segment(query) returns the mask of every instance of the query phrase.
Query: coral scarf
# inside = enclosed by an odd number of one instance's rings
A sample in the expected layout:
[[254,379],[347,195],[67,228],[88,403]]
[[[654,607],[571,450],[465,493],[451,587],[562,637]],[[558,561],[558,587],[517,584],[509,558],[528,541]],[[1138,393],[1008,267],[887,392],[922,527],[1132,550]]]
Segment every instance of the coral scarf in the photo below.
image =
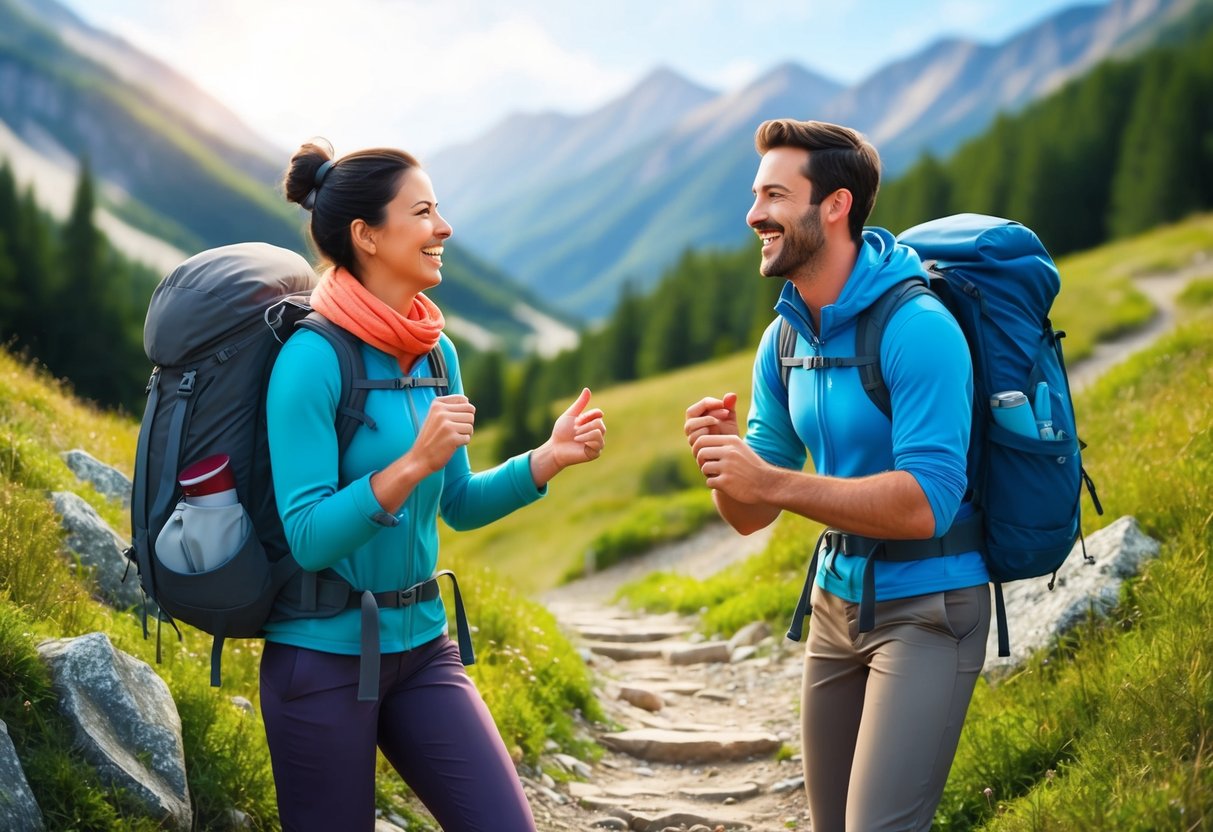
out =
[[418,358],[430,352],[437,344],[444,325],[444,318],[439,308],[421,292],[416,295],[407,314],[401,314],[374,295],[344,268],[337,267],[327,272],[311,295],[311,306],[326,318],[355,335],[368,344],[394,356],[406,374]]

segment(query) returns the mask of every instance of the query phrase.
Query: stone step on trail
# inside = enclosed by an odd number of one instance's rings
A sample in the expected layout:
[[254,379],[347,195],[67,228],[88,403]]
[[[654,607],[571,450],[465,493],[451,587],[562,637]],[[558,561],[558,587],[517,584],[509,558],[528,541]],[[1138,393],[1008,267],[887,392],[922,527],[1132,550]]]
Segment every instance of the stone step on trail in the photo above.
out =
[[607,747],[649,762],[678,763],[694,763],[727,762],[774,754],[783,744],[774,734],[756,731],[734,731],[676,730],[669,728],[642,728],[601,735],[600,742]]
[[692,630],[686,626],[607,627],[599,625],[576,628],[577,635],[588,641],[599,642],[637,643],[668,640],[689,634]]

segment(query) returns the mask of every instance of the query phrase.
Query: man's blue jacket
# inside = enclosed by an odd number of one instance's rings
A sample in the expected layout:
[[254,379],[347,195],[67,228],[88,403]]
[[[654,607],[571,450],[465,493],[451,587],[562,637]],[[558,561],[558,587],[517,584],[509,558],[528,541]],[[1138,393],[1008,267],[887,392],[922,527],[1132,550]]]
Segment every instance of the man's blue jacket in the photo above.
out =
[[[940,536],[971,509],[963,503],[973,390],[971,360],[966,341],[955,320],[937,299],[926,295],[912,299],[894,313],[883,336],[880,352],[881,369],[891,395],[892,421],[885,417],[864,392],[857,368],[792,369],[784,399],[777,348],[780,319],[787,319],[797,333],[796,355],[853,357],[856,350],[855,332],[858,315],[893,285],[913,275],[926,276],[918,255],[883,229],[867,228],[853,270],[836,302],[822,308],[820,330],[816,332],[807,308],[791,281],[785,284],[776,308],[779,315],[766,330],[758,347],[753,376],[753,397],[745,440],[766,462],[795,470],[803,469],[809,453],[819,474],[857,478],[897,469],[911,474],[921,486],[935,517],[935,536]],[[887,600],[983,584],[989,579],[980,553],[899,562],[875,562],[876,600]],[[850,602],[861,601],[864,558],[823,551],[824,560],[817,574],[817,585]]]

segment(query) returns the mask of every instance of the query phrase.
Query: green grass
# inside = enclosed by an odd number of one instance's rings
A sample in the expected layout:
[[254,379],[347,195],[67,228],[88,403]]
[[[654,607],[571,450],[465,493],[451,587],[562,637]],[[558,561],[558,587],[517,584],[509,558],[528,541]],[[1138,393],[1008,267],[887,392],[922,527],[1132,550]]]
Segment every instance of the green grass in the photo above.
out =
[[[1209,549],[1213,483],[1209,386],[1212,346],[1207,280],[1184,295],[1198,320],[1151,353],[1112,373],[1078,402],[1088,461],[1110,514],[1136,513],[1150,533],[1167,542],[1163,557],[1127,590],[1117,627],[1089,627],[1012,679],[980,687],[940,816],[941,825],[958,829],[989,822],[993,828],[1171,828],[1204,823],[1213,791],[1205,747],[1213,702]],[[443,533],[444,563],[459,570],[480,657],[472,672],[509,747],[533,762],[549,739],[574,753],[591,754],[584,723],[600,719],[587,672],[544,609],[527,600],[524,593],[553,586],[597,538],[635,522],[637,497],[654,492],[653,463],[689,456],[682,430],[684,408],[704,395],[738,391],[747,410],[752,356],[748,352],[665,376],[604,391],[594,401],[608,412],[608,448],[601,461],[562,473],[541,502],[477,533]],[[78,446],[130,473],[137,430],[133,420],[83,406],[63,387],[0,351],[0,718],[7,722],[31,781],[53,829],[140,829],[123,797],[103,789],[74,755],[34,646],[40,639],[104,630],[119,649],[153,663],[155,642],[144,641],[135,617],[94,603],[58,554],[62,534],[44,496],[49,489],[80,492],[120,534],[127,534],[127,514],[75,479],[57,455]],[[233,707],[232,694],[257,702],[258,641],[234,641],[225,652],[223,689],[207,686],[209,637],[185,627],[182,643],[165,630],[164,663],[157,667],[178,702],[198,828],[220,828],[227,807],[245,811],[255,829],[276,829],[272,785],[259,715]],[[782,519],[765,554],[705,580],[655,575],[624,592],[633,605],[702,612],[705,631],[726,634],[757,618],[785,627],[818,526],[802,519]],[[1213,235],[1213,220],[1204,217],[1063,263],[1072,302],[1128,276],[1191,261]],[[1129,303],[1075,303],[1075,313],[1059,307],[1058,324],[1076,333],[1070,315],[1092,313],[1091,332],[1115,331]],[[386,772],[377,785],[380,807],[409,814],[399,781]],[[486,429],[472,445],[473,463],[481,469],[494,432]],[[659,500],[681,499],[675,490]]]
[[585,564],[575,565],[565,574],[566,581],[582,577],[589,566],[598,571],[637,554],[647,551],[660,544],[685,539],[711,522],[720,522],[708,489],[701,487],[666,495],[644,495],[630,502],[628,513],[593,539],[585,554]]
[[[744,353],[655,378],[596,392],[590,405],[604,408],[608,430],[606,447],[599,461],[566,469],[551,483],[548,495],[535,504],[481,530],[455,533],[442,526],[441,536],[444,558],[487,565],[526,592],[535,592],[555,586],[569,570],[582,568],[585,553],[597,538],[630,516],[634,501],[646,491],[642,484],[649,459],[691,454],[683,432],[685,409],[703,396],[737,391],[741,414],[748,408],[752,355]],[[495,445],[493,428],[478,432],[469,446],[474,469],[482,469],[490,465],[488,454]]]
[[1065,348],[1068,361],[1072,362],[1089,354],[1095,343],[1142,325],[1151,317],[1153,310],[1147,298],[1131,286],[1131,279],[1182,269],[1213,255],[1213,214],[1202,215],[1131,238],[1102,246],[1091,251],[1062,258],[1058,263],[1062,281],[1062,288],[1051,317],[1056,327],[1067,332]]
[[[1190,318],[1180,329],[1143,355],[1114,369],[1075,402],[1088,446],[1083,460],[1099,487],[1106,515],[1086,511],[1083,528],[1089,534],[1122,514],[1136,515],[1146,532],[1164,543],[1161,557],[1126,586],[1117,612],[1108,623],[1090,622],[1008,678],[978,685],[952,772],[936,818],[936,828],[1009,830],[1200,829],[1213,825],[1213,571],[1213,395],[1213,307],[1207,280],[1185,293]],[[783,518],[766,552],[705,581],[657,574],[621,590],[630,603],[652,609],[703,610],[700,630],[725,634],[758,617],[783,626],[793,605],[816,526],[798,518]]]
[[[6,722],[50,830],[151,830],[123,796],[104,788],[75,751],[34,645],[45,638],[69,637],[103,630],[117,648],[153,665],[168,685],[179,709],[196,829],[227,829],[229,809],[244,811],[253,829],[276,830],[278,823],[269,757],[258,707],[259,640],[233,640],[224,648],[222,689],[209,687],[210,636],[183,625],[181,642],[167,625],[162,631],[163,663],[155,666],[156,639],[145,640],[136,614],[114,611],[94,601],[61,553],[63,531],[46,495],[50,490],[72,490],[84,496],[119,534],[128,534],[128,513],[75,478],[58,455],[77,446],[130,474],[138,425],[128,418],[99,411],[78,402],[65,387],[0,350],[0,718]],[[549,741],[579,756],[593,756],[584,725],[604,718],[592,691],[589,670],[557,629],[549,613],[480,565],[468,564],[459,572],[480,661],[470,671],[489,706],[505,741],[520,757],[534,763]],[[424,819],[395,774],[385,767],[376,789],[381,809]],[[231,697],[239,695],[254,703],[251,714],[234,705]]]
[[[632,522],[633,503],[649,492],[644,485],[646,473],[655,461],[670,457],[690,459],[682,427],[685,409],[699,398],[732,390],[740,394],[739,411],[743,416],[748,411],[753,355],[750,350],[657,377],[596,392],[592,403],[604,409],[608,426],[607,446],[600,461],[567,470],[552,483],[548,496],[533,506],[484,529],[456,534],[444,528],[441,533],[444,556],[488,565],[527,592],[541,592],[584,568],[585,555],[596,539]],[[1068,333],[1064,346],[1069,363],[1089,354],[1095,342],[1145,323],[1154,312],[1146,297],[1131,287],[1131,277],[1189,264],[1203,252],[1213,252],[1213,215],[1206,215],[1060,261],[1063,288],[1054,308],[1054,324]],[[474,467],[480,469],[492,464],[488,453],[495,446],[496,428],[479,430],[470,447]]]
[[1198,308],[1209,305],[1213,305],[1213,276],[1194,280],[1179,294],[1178,301],[1182,306],[1190,308]]
[[[979,686],[938,818],[942,828],[967,828],[986,821],[989,829],[1199,829],[1213,822],[1213,774],[1208,747],[1213,727],[1213,574],[1210,570],[1213,512],[1213,401],[1207,392],[1213,379],[1213,311],[1207,307],[1192,322],[1141,357],[1114,370],[1079,401],[1089,446],[1083,458],[1100,488],[1107,516],[1085,518],[1087,531],[1122,514],[1136,515],[1147,533],[1163,542],[1162,555],[1125,589],[1117,615],[1108,626],[1089,625],[1007,681]],[[993,789],[993,808],[981,793]]]

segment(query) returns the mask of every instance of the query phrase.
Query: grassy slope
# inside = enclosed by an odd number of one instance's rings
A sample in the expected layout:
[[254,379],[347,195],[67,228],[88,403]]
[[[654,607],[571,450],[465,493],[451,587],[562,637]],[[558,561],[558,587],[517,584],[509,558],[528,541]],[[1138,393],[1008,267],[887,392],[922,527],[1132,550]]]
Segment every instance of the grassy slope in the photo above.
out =
[[[654,458],[678,455],[692,465],[682,430],[685,408],[704,395],[720,395],[730,390],[740,393],[742,411],[748,406],[752,357],[745,353],[656,378],[611,388],[593,397],[591,404],[602,407],[608,416],[607,449],[597,462],[568,469],[551,484],[549,494],[537,503],[486,528],[472,532],[454,533],[442,527],[443,556],[456,562],[474,560],[488,565],[527,592],[552,587],[571,566],[580,563],[593,538],[626,517],[638,492],[643,465]],[[480,432],[472,443],[473,468],[488,467],[483,455],[494,445],[492,429]]]
[[[1070,813],[1054,796],[1057,782],[1071,783],[1082,812],[1093,812],[1090,828],[1104,828],[1149,807],[1126,804],[1125,793],[1140,786],[1163,825],[1174,805],[1199,807],[1189,798],[1209,783],[1202,759],[1210,694],[1206,622],[1209,488],[1209,339],[1198,326],[1156,351],[1156,365],[1138,362],[1089,394],[1080,404],[1093,467],[1111,514],[1137,512],[1151,532],[1174,543],[1133,593],[1123,638],[1094,630],[1072,661],[1039,667],[1017,695],[1011,683],[980,692],[946,806],[959,827],[981,819],[970,786],[985,782],[1009,801],[1003,817],[1009,828],[1048,827],[1032,818]],[[744,354],[604,392],[599,401],[610,413],[610,451],[598,464],[573,469],[557,480],[548,498],[487,530],[446,537],[447,558],[458,563],[479,633],[476,676],[507,740],[532,758],[548,736],[575,745],[567,709],[593,709],[583,671],[547,614],[511,589],[510,581],[533,591],[551,585],[592,539],[625,514],[647,461],[664,457],[688,458],[680,426],[686,405],[701,395],[733,389],[748,396],[750,357]],[[70,489],[83,494],[116,529],[126,531],[126,514],[77,482],[56,455],[77,446],[130,471],[135,441],[134,422],[84,407],[53,383],[0,351],[0,708],[53,828],[138,828],[80,766],[54,714],[53,698],[32,649],[38,639],[104,629],[121,649],[153,662],[154,644],[143,640],[134,616],[112,613],[89,599],[58,552],[61,534],[43,495],[47,490]],[[166,638],[166,662],[157,668],[172,689],[182,712],[192,789],[201,818],[215,818],[230,805],[248,812],[257,828],[272,828],[272,789],[259,719],[242,716],[227,700],[234,693],[256,698],[257,641],[233,644],[225,656],[223,690],[206,687],[208,639],[186,628],[183,644]],[[711,601],[723,632],[758,615],[781,621],[792,601],[809,523],[783,523],[765,561],[747,563],[711,581],[730,602]],[[1097,297],[1111,270],[1100,257],[1133,273],[1157,269],[1165,256],[1187,263],[1194,251],[1208,250],[1213,220],[1205,217],[1087,257],[1086,266],[1062,268],[1074,297]],[[999,770],[982,741],[1007,749],[1007,730],[1029,746]],[[1139,738],[1133,710],[1106,708],[1107,701],[1139,708],[1151,732]],[[395,805],[393,778],[380,784],[381,804]],[[706,587],[690,582],[665,593],[702,595]],[[1133,755],[1110,756],[1111,748],[1127,748]],[[1120,685],[1125,679],[1140,680],[1141,689]],[[1075,328],[1059,309],[1058,324]],[[1165,711],[1140,705],[1164,701]]]
[[[1213,726],[1213,578],[1210,566],[1213,461],[1213,273],[1196,282],[1180,298],[1189,308],[1184,326],[1143,355],[1115,369],[1076,401],[1088,450],[1083,459],[1099,487],[1107,514],[1085,513],[1087,534],[1125,513],[1138,517],[1146,532],[1163,542],[1162,556],[1126,587],[1111,626],[1088,625],[1008,679],[979,685],[936,823],[936,828],[1016,830],[1123,829],[1199,829],[1213,823],[1213,770],[1207,752]],[[785,517],[765,554],[703,582],[657,574],[625,590],[629,598],[650,608],[708,609],[702,629],[727,633],[757,616],[785,625],[815,526],[803,520]],[[1115,269],[1142,274],[1206,259],[1213,246],[1206,217],[1083,256],[1079,272],[1093,280]]]
[[[152,664],[155,660],[156,640],[145,641],[136,615],[111,611],[91,598],[71,563],[61,556],[62,530],[45,494],[67,489],[81,494],[118,533],[127,535],[128,513],[76,479],[57,455],[63,451],[80,447],[130,473],[138,427],[132,420],[88,408],[51,380],[0,350],[0,719],[6,723],[50,829],[124,830],[154,828],[107,791],[73,751],[71,739],[58,715],[47,675],[33,648],[42,638],[69,637],[101,629],[118,648]],[[510,747],[533,763],[549,739],[569,751],[588,751],[577,735],[576,712],[596,720],[601,714],[591,692],[587,670],[544,609],[503,587],[489,572],[470,566],[461,573],[461,585],[476,629],[477,665],[470,669]],[[184,625],[181,643],[167,626],[163,632],[164,662],[155,666],[172,691],[182,718],[187,770],[199,828],[221,828],[226,810],[235,807],[249,815],[254,829],[276,828],[273,786],[260,718],[233,707],[229,697],[239,694],[257,702],[257,672],[261,641],[231,641],[224,654],[222,689],[208,687],[210,637]],[[398,776],[386,772],[379,782],[380,807],[407,814]]]
[[[752,355],[744,353],[639,382],[610,388],[595,396],[594,403],[606,410],[609,434],[606,452],[597,463],[568,470],[553,483],[549,495],[535,505],[486,529],[456,534],[443,529],[444,556],[485,563],[526,591],[538,591],[553,585],[571,569],[578,568],[596,536],[627,520],[630,506],[640,494],[639,485],[644,467],[657,456],[690,460],[682,430],[684,408],[702,396],[734,390],[740,394],[740,413],[748,409]],[[1130,285],[1131,277],[1187,264],[1198,251],[1213,251],[1213,214],[1060,261],[1064,289],[1055,306],[1053,320],[1058,327],[1067,330],[1066,353],[1071,362],[1090,352],[1095,341],[1147,321],[1153,310],[1145,298]],[[493,446],[491,429],[481,431],[472,442],[473,467],[487,467],[486,451]]]

